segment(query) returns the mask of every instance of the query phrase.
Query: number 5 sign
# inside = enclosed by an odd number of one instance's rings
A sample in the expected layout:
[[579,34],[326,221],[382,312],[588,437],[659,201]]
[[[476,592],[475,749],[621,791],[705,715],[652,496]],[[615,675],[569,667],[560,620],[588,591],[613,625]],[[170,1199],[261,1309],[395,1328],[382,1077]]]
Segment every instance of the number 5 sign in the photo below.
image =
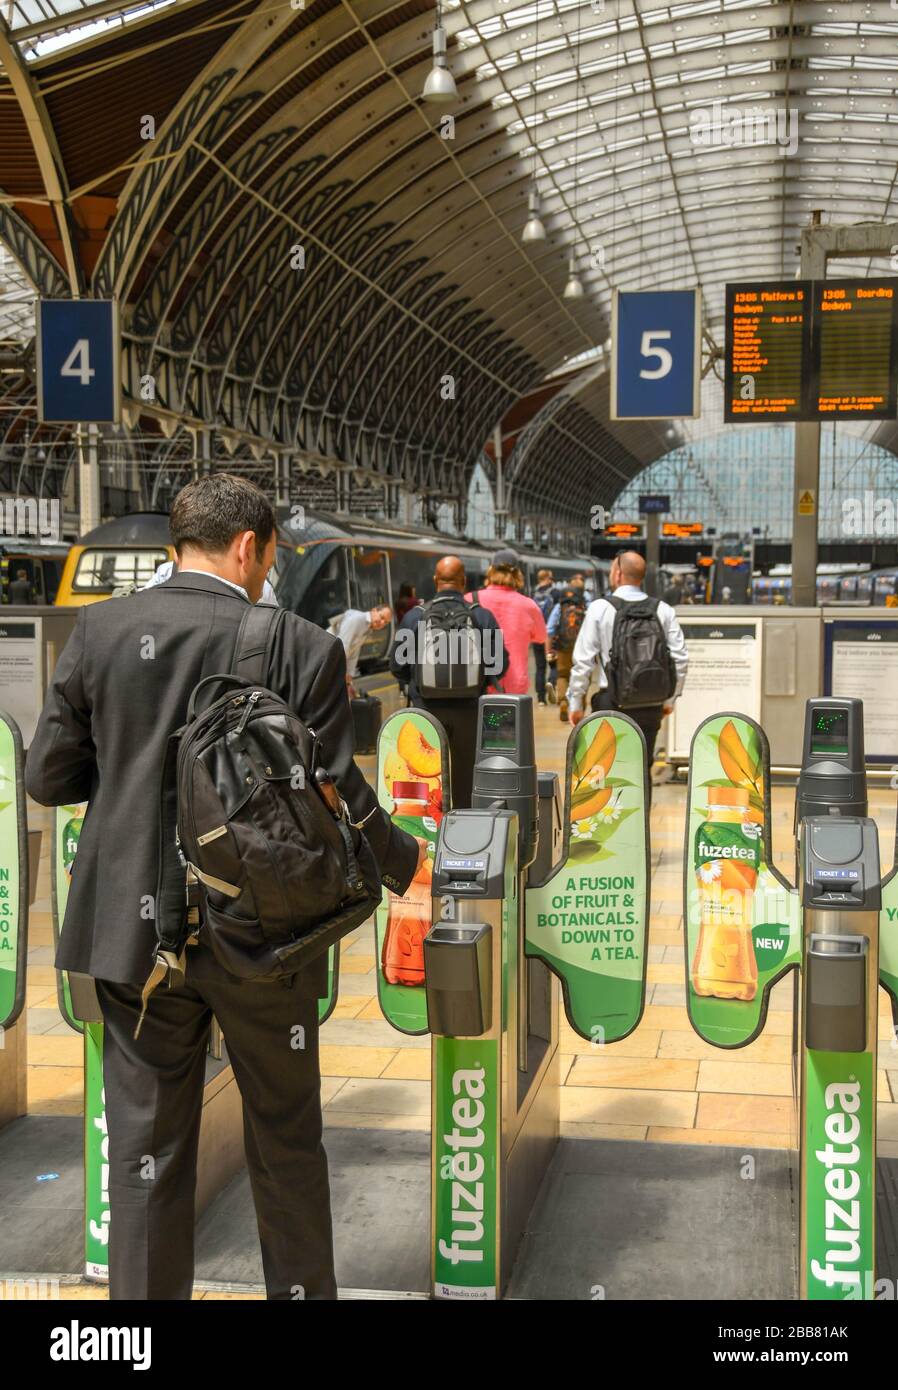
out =
[[700,413],[699,391],[701,376],[701,290],[686,291],[614,292],[612,317],[611,419],[638,419],[697,418]]
[[117,423],[120,418],[120,346],[117,304],[112,300],[40,300],[37,327],[38,415],[41,422]]

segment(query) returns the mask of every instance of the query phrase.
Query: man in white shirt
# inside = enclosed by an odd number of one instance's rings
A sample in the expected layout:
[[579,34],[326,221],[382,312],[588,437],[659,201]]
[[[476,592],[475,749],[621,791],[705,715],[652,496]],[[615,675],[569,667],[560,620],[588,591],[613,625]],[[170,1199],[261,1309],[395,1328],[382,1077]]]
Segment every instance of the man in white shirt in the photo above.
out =
[[[603,597],[591,603],[587,611],[574,648],[572,667],[568,688],[569,720],[574,726],[585,716],[584,703],[593,672],[597,670],[599,690],[592,700],[593,710],[614,708],[608,686],[607,672],[611,651],[617,609]],[[630,708],[625,711],[639,726],[645,735],[650,766],[653,759],[655,743],[663,715],[672,712],[673,700],[681,693],[688,667],[688,656],[685,639],[673,608],[660,600],[657,605],[657,616],[676,670],[676,689],[669,703]],[[635,551],[624,551],[615,558],[609,573],[613,598],[629,602],[645,601],[648,597],[642,588],[646,567],[645,559]]]
[[346,653],[347,671],[347,685],[352,696],[355,692],[353,682],[358,673],[358,663],[362,648],[369,632],[384,629],[392,621],[392,609],[383,604],[366,612],[358,610],[349,609],[331,619],[328,631],[342,642]]

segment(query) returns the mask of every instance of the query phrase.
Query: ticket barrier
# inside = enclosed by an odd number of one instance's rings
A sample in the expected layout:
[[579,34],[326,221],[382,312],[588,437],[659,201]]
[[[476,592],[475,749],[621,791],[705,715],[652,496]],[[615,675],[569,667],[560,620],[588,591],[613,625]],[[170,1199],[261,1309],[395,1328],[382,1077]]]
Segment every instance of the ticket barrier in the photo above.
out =
[[[572,1027],[598,1046],[624,1036],[639,1022],[645,987],[645,926],[649,863],[645,808],[646,756],[641,732],[626,717],[594,715],[571,733],[563,796],[558,776],[536,771],[531,697],[498,695],[481,698],[471,809],[449,810],[450,756],[443,732],[422,710],[400,711],[384,722],[379,743],[377,785],[382,804],[407,831],[431,834],[430,899],[425,908],[433,919],[418,960],[412,943],[425,906],[411,889],[382,908],[377,926],[378,992],[384,1015],[399,1031],[431,1034],[431,1291],[437,1299],[479,1301],[503,1297],[534,1201],[554,1154],[559,1128],[559,992]],[[603,911],[610,899],[621,899],[618,912]],[[567,930],[567,920],[584,922],[585,930]]]
[[769,749],[762,729],[742,715],[716,715],[697,729],[692,746],[686,852],[687,994],[692,1025],[705,1040],[721,1047],[743,1047],[761,1034],[772,987],[790,971],[798,971],[800,988],[795,1057],[800,1106],[798,1123],[800,1296],[811,1301],[878,1298],[875,1256],[877,1026],[879,982],[889,991],[895,1010],[898,987],[898,885],[894,870],[881,882],[877,827],[867,814],[862,701],[821,697],[807,703],[802,765],[796,800],[798,888],[794,890],[770,864]]

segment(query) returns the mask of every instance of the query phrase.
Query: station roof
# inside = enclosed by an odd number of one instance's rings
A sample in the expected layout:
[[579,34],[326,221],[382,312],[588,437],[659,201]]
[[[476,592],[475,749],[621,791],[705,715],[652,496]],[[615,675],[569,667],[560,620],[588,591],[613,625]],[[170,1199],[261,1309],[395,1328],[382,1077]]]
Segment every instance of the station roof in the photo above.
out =
[[[584,524],[592,504],[607,504],[640,469],[680,441],[720,427],[720,387],[715,383],[726,281],[794,277],[800,233],[815,208],[835,223],[892,219],[898,158],[895,57],[898,13],[885,3],[724,0],[442,0],[458,100],[446,109],[421,102],[436,9],[431,0],[160,0],[127,7],[103,0],[5,0],[0,10],[0,236],[15,258],[18,298],[0,300],[0,339],[28,333],[28,284],[44,295],[116,295],[125,309],[127,419],[146,469],[161,467],[153,443],[214,422],[228,451],[327,467],[342,464],[371,481],[388,476],[435,498],[461,495],[497,420],[513,420],[512,509]],[[707,380],[702,421],[609,425],[607,351],[611,291],[692,286],[703,288]],[[741,113],[772,113],[777,141],[699,143],[695,131],[720,111],[732,135]],[[529,188],[539,189],[546,241],[521,245]],[[580,301],[562,297],[572,256],[587,293]],[[0,415],[7,443],[22,426],[26,407]],[[161,444],[168,469],[186,466],[175,448]],[[141,382],[150,376],[157,399],[141,405]],[[865,262],[839,266],[840,273],[869,273]],[[893,428],[876,435],[891,448]]]

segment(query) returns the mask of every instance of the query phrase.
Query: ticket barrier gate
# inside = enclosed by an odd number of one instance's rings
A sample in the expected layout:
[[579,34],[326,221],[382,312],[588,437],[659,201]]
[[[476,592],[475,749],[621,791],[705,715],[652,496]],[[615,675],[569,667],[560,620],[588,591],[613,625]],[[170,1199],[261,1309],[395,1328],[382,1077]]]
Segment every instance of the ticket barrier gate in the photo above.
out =
[[479,1301],[503,1296],[527,1221],[557,1143],[559,1094],[558,1027],[560,989],[571,1026],[597,1046],[624,1036],[640,1021],[645,989],[645,935],[649,861],[645,801],[647,771],[644,738],[625,716],[593,715],[570,734],[563,800],[557,776],[536,772],[532,704],[528,696],[490,696],[481,698],[471,809],[449,810],[449,751],[438,723],[422,710],[401,710],[384,722],[378,750],[377,785],[381,803],[406,830],[431,835],[432,867],[422,873],[432,892],[425,909],[433,916],[419,963],[401,949],[417,907],[412,887],[402,899],[391,898],[377,914],[378,992],[384,1016],[402,1032],[431,1035],[431,1289],[435,1298]]
[[721,1047],[744,1047],[762,1032],[771,988],[791,970],[798,971],[801,986],[797,1028],[800,1296],[811,1300],[871,1299],[879,1296],[875,1270],[875,1217],[878,984],[898,998],[898,950],[894,941],[898,899],[895,869],[881,884],[877,827],[867,814],[862,701],[821,697],[807,703],[802,767],[796,801],[799,885],[796,891],[771,866],[768,744],[761,728],[742,715],[721,715],[705,721],[695,733],[691,755],[686,857],[687,996],[692,1027],[707,1041]]

